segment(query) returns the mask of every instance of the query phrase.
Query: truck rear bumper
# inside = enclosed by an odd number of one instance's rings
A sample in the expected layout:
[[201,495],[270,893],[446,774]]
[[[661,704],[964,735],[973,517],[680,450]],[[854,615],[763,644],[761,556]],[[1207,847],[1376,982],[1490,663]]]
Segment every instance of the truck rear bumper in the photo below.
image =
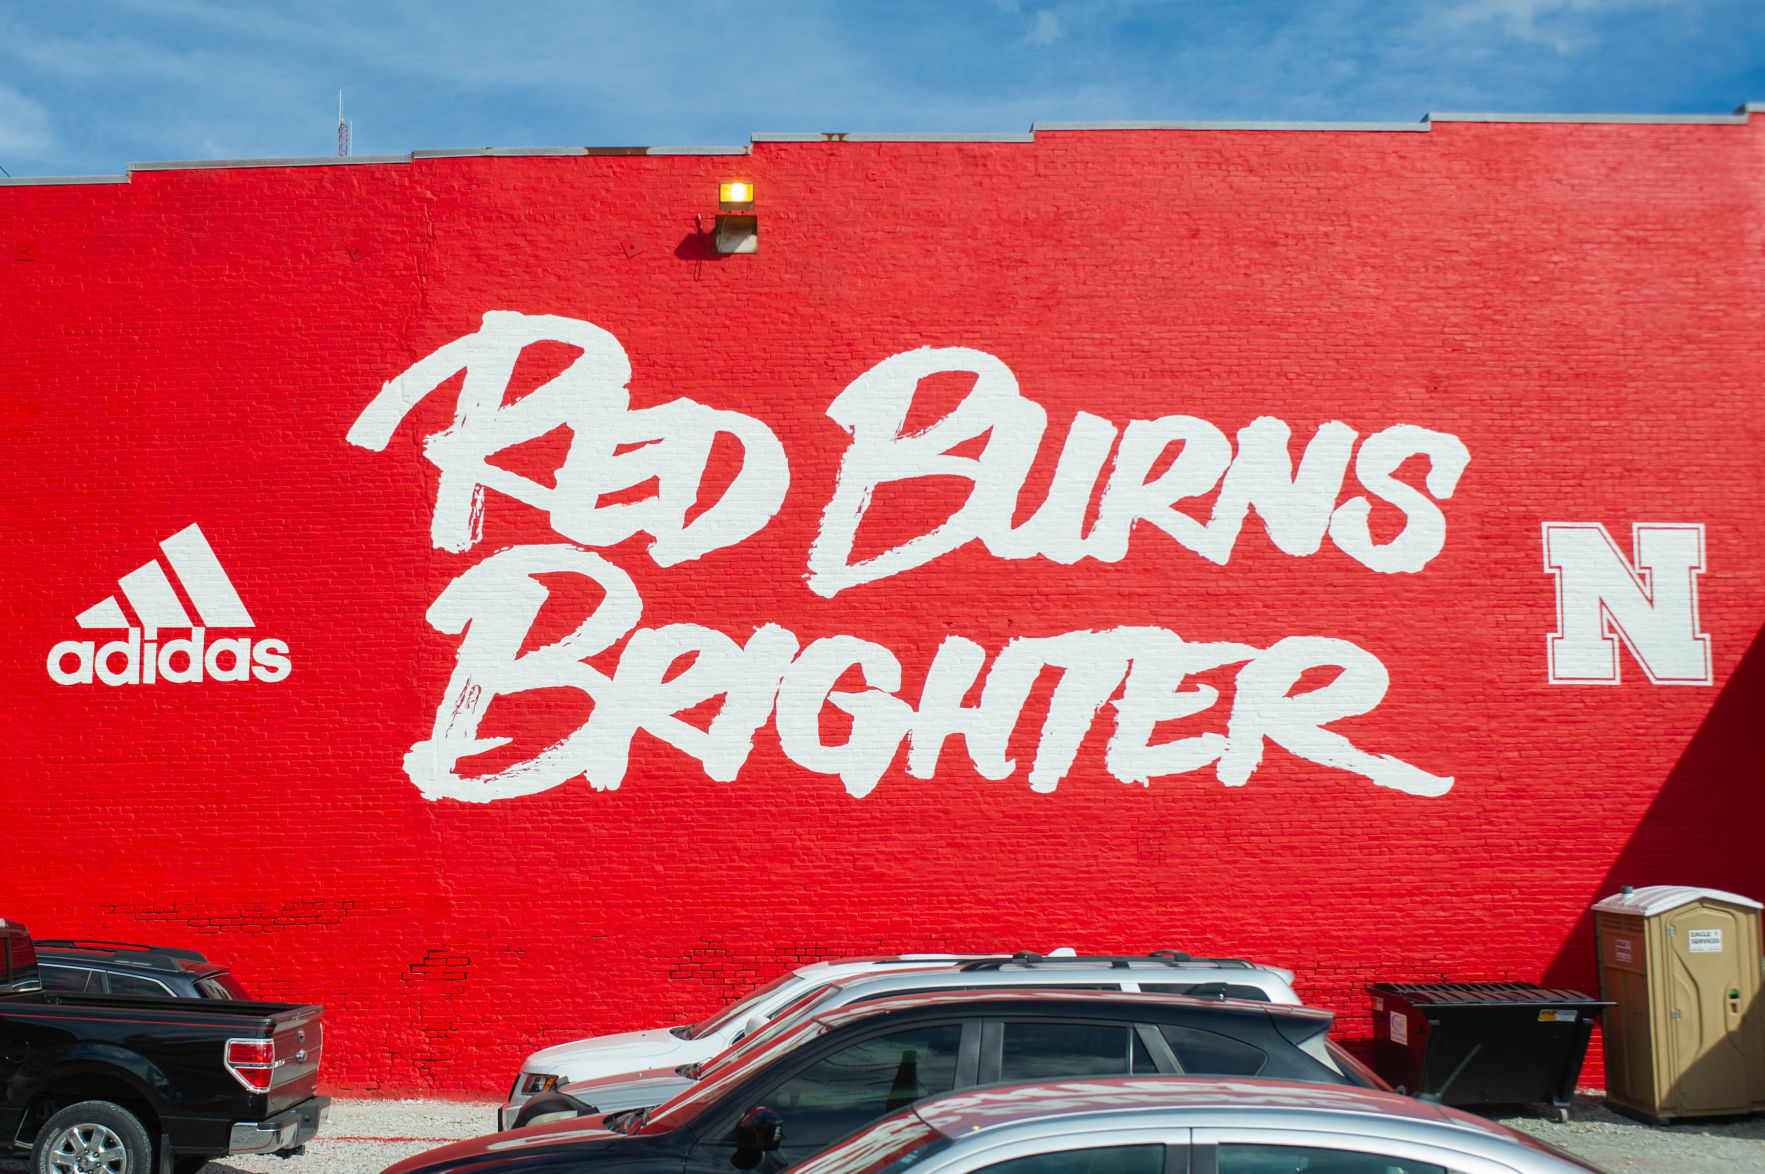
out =
[[234,1124],[231,1130],[229,1150],[230,1154],[263,1153],[293,1149],[303,1144],[317,1133],[327,1114],[330,1097],[312,1097],[262,1122],[247,1122]]

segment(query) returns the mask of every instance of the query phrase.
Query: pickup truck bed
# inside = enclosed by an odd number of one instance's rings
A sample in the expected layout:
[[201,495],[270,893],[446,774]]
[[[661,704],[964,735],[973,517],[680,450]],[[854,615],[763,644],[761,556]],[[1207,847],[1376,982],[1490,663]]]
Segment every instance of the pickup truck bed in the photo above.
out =
[[182,1000],[28,992],[0,996],[0,1148],[31,1145],[55,1113],[83,1102],[104,1101],[123,1107],[141,1123],[156,1155],[162,1150],[172,1155],[174,1168],[194,1167],[198,1159],[231,1153],[288,1151],[315,1134],[329,1100],[315,1095],[322,1048],[322,1007],[311,1005],[217,1000]]

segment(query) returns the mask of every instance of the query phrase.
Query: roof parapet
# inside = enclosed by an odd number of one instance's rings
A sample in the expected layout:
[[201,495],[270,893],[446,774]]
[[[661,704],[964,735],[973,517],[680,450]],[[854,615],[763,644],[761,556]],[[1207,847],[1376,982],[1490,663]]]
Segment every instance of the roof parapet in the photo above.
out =
[[1748,120],[1744,113],[1721,115],[1661,114],[1562,114],[1540,113],[1466,113],[1429,113],[1424,120],[1429,122],[1596,124],[1658,124],[1681,125],[1708,124],[1744,124]]
[[745,146],[657,146],[646,148],[645,154],[653,156],[713,156],[746,155],[750,153],[750,148]]
[[1222,120],[1055,121],[1035,122],[1028,133],[974,133],[759,132],[751,135],[747,146],[707,145],[605,147],[497,147],[422,149],[399,155],[288,157],[130,162],[124,175],[0,177],[0,187],[111,184],[126,184],[133,172],[406,164],[419,160],[490,157],[750,156],[754,144],[839,142],[860,143],[1033,143],[1038,134],[1089,131],[1144,131],[1427,132],[1434,123],[1737,125],[1748,123],[1752,114],[1765,113],[1765,102],[1746,102],[1729,114],[1601,114],[1573,113],[1453,112],[1428,113],[1416,123]]
[[1030,132],[1021,134],[953,133],[794,132],[758,132],[750,136],[751,143],[798,143],[821,142],[886,143],[1029,143],[1034,141],[1035,127]]
[[204,170],[279,167],[337,166],[401,163],[410,162],[410,155],[375,155],[363,156],[284,157],[253,159],[232,159],[130,162],[127,166],[128,172],[147,171]]
[[383,157],[390,161],[413,161],[417,159],[468,157],[528,157],[583,156],[589,153],[589,148],[579,146],[575,147],[502,147],[456,148],[414,150],[406,156]]
[[17,177],[0,177],[0,187],[8,186],[94,185],[101,184],[126,184],[130,181],[127,174],[115,175],[63,176]]
[[1032,125],[1032,134],[1047,132],[1144,130],[1172,130],[1291,131],[1410,132],[1427,130],[1426,120],[1417,123],[1206,120],[1182,121],[1115,121],[1037,122]]

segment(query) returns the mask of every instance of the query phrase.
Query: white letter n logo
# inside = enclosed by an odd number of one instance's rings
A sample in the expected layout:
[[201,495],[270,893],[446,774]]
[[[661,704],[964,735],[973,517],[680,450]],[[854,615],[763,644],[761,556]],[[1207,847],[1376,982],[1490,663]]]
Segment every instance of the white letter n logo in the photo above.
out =
[[1602,523],[1546,523],[1542,526],[1546,569],[1557,576],[1557,631],[1548,640],[1549,679],[1552,683],[1613,684],[1620,682],[1617,636],[1623,639],[1653,684],[1712,684],[1709,638],[1698,629],[1696,575],[1703,571],[1703,525],[1633,524],[1634,568],[1624,557]]

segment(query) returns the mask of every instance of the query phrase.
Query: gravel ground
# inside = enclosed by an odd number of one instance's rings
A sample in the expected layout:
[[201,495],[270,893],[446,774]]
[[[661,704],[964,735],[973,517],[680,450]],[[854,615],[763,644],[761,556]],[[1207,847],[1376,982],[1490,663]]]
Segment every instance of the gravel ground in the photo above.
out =
[[1555,1117],[1499,1115],[1500,1123],[1550,1143],[1618,1174],[1765,1174],[1765,1115],[1684,1121],[1656,1128],[1609,1110],[1601,1097],[1577,1096],[1569,1124],[1558,1124]]
[[[1653,1127],[1609,1111],[1600,1098],[1578,1097],[1568,1125],[1515,1108],[1499,1117],[1504,1124],[1538,1137],[1619,1174],[1765,1174],[1765,1115]],[[202,1174],[376,1174],[389,1164],[452,1140],[477,1136],[491,1130],[497,1104],[449,1101],[336,1099],[323,1132],[308,1144],[304,1156],[287,1161],[273,1157],[232,1157],[209,1163]],[[0,1171],[23,1171],[25,1163],[0,1162]]]

